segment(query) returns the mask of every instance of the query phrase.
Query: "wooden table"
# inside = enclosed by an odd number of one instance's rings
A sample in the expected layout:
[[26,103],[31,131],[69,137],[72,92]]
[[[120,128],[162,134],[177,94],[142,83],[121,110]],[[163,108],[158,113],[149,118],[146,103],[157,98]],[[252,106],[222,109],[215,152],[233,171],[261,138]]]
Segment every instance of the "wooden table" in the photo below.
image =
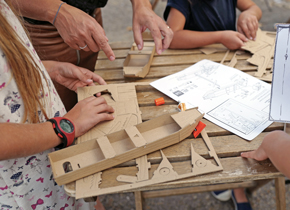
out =
[[[286,209],[285,196],[285,189],[284,176],[268,161],[259,162],[249,159],[244,159],[240,157],[240,153],[244,151],[250,151],[258,148],[266,134],[274,130],[283,130],[283,123],[274,123],[252,141],[247,141],[216,125],[204,119],[202,121],[207,125],[206,130],[224,168],[223,171],[176,181],[168,183],[158,184],[145,187],[135,190],[135,195],[136,209],[142,209],[143,203],[145,198],[160,197],[170,195],[176,195],[199,192],[243,187],[250,188],[252,191],[270,180],[275,179],[277,209]],[[225,56],[227,50],[221,45],[215,45],[209,46],[217,49],[216,53],[207,55],[203,53],[198,49],[188,50],[167,50],[161,55],[155,54],[152,63],[149,74],[144,79],[124,78],[122,68],[124,60],[132,44],[133,43],[112,43],[111,45],[116,56],[116,60],[112,62],[108,60],[103,52],[99,52],[99,57],[94,71],[101,76],[109,83],[115,83],[134,82],[146,84],[136,88],[140,110],[142,111],[142,120],[145,121],[168,112],[176,111],[177,103],[149,85],[152,81],[177,72],[203,59],[207,59],[218,62],[224,60],[225,65],[229,63],[235,52],[231,51]],[[209,158],[206,147],[199,135],[195,140],[193,135],[180,143],[162,150],[171,162],[190,160],[190,143],[194,141],[194,148],[197,153],[205,158]],[[246,52],[237,56],[238,62],[234,67],[252,75],[258,68],[250,64],[246,60],[252,56]],[[148,160],[153,164],[160,163],[161,157],[159,152],[155,152],[148,155]],[[153,100],[160,97],[164,97],[165,101],[165,105],[156,107]],[[131,167],[136,166],[134,160],[117,167]],[[267,67],[271,68],[271,64]]]

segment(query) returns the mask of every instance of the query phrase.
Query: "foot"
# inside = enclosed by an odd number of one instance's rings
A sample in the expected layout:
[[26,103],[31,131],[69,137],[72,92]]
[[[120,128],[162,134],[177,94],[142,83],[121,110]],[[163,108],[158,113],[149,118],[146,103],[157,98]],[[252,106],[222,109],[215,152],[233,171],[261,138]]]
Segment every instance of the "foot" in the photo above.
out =
[[221,201],[228,201],[231,197],[231,190],[222,190],[220,191],[213,191],[211,192],[213,196],[217,199]]
[[236,210],[252,210],[251,206],[246,196],[244,188],[240,188],[232,190],[232,199],[234,203],[235,209]]

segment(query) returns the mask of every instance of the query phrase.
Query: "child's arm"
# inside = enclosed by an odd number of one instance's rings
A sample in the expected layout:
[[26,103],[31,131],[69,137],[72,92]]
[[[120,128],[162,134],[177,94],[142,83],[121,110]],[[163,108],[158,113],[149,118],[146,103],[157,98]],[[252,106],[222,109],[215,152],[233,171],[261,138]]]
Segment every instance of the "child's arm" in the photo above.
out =
[[185,24],[186,19],[182,13],[175,8],[171,8],[168,16],[167,23],[174,33],[172,41],[169,48],[178,49],[195,48],[200,47],[211,44],[217,43],[221,43],[230,49],[238,49],[243,46],[243,42],[248,41],[244,35],[234,31],[224,31],[206,32],[192,31],[183,29]]
[[237,3],[237,7],[241,12],[237,22],[237,30],[241,33],[242,33],[249,39],[255,39],[256,37],[256,33],[258,29],[258,20],[260,20],[262,13],[261,9],[251,0],[238,0]]
[[290,178],[290,136],[284,132],[282,131],[274,131],[265,136],[265,137],[262,143],[258,149],[254,151],[241,153],[241,156],[247,158],[251,158],[255,159],[259,161],[269,158],[276,168],[289,178]]

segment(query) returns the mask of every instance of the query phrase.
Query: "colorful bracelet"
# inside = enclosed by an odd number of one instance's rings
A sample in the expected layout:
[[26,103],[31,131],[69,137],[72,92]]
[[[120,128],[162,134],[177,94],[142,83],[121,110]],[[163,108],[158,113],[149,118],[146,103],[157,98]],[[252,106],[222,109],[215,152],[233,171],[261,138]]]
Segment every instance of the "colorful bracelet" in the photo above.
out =
[[59,7],[57,11],[52,24],[54,25],[56,18],[63,3],[64,4],[67,2],[62,2]]

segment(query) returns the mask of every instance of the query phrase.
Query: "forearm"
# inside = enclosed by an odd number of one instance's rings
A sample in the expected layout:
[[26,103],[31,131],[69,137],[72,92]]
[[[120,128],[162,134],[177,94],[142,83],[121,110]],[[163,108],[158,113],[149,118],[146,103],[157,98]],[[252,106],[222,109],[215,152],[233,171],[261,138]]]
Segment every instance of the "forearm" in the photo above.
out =
[[175,31],[174,34],[173,39],[170,45],[171,50],[172,49],[185,49],[202,47],[211,44],[217,43],[221,43],[222,33],[221,31],[209,32],[202,32],[186,30],[178,30],[180,31]]
[[59,62],[55,61],[42,61],[42,62],[46,69],[48,73],[52,80],[55,80],[56,72],[57,74],[57,68],[56,68]]
[[131,0],[132,5],[133,9],[133,12],[136,8],[141,7],[148,7],[152,9],[152,5],[151,5],[150,1],[146,0]]
[[248,13],[253,15],[257,17],[257,20],[260,20],[262,16],[262,12],[260,8],[255,4],[253,5],[247,10],[246,10]]
[[22,0],[16,1],[18,0],[12,0],[13,6],[20,10],[22,16],[26,17],[43,21],[47,21],[51,23],[52,23],[56,13],[62,1],[58,0]]
[[5,123],[0,123],[0,132],[1,136],[0,151],[0,160],[3,160],[15,158],[24,157],[41,152],[54,147],[60,144],[61,142],[60,138],[56,135],[50,122],[44,122],[46,123],[32,124]]
[[267,135],[263,141],[259,149],[263,149],[275,167],[289,178],[290,178],[290,153],[289,155],[290,147],[290,136],[284,132],[280,131],[274,131]]

